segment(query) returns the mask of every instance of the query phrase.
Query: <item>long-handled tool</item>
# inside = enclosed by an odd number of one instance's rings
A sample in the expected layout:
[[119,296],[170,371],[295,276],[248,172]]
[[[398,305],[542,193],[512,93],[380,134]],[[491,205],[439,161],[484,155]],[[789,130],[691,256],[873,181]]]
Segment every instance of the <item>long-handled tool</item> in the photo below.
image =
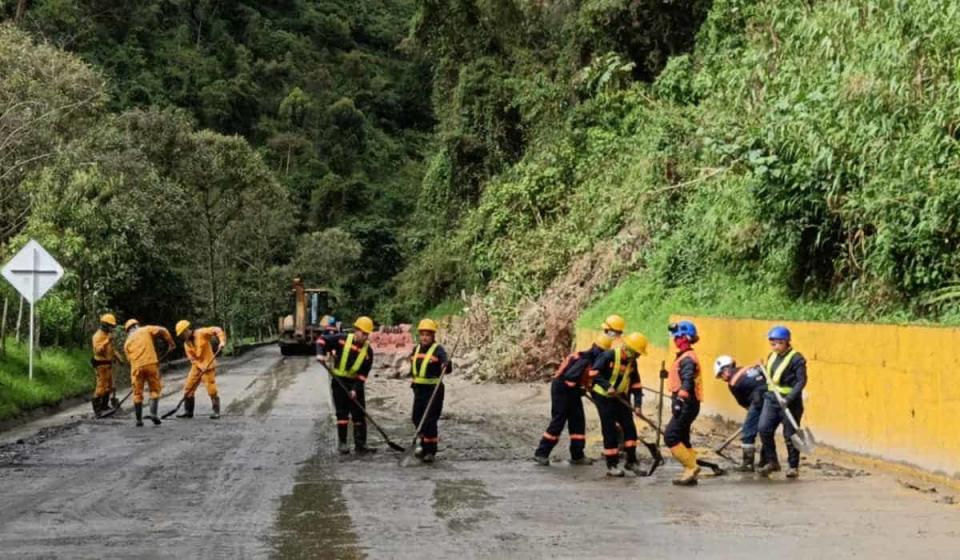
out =
[[[697,465],[709,468],[717,476],[721,476],[726,474],[726,470],[722,468],[719,464],[703,459],[697,458]],[[652,428],[657,431],[658,436],[663,435],[662,430],[653,423],[650,419],[643,415],[634,411],[637,417],[644,421],[646,423]],[[620,399],[625,405],[629,405],[626,400]]]
[[96,418],[100,419],[109,417],[115,414],[119,410],[121,405],[132,395],[134,389],[131,389],[117,404],[116,406],[106,411],[99,414]]
[[733,460],[723,454],[724,449],[738,437],[743,432],[743,428],[741,426],[737,431],[730,436],[720,445],[713,450],[716,454],[729,460]]
[[[644,473],[638,473],[638,476],[647,477],[651,476],[655,471],[664,461],[657,445],[646,441],[638,437],[638,441],[647,448],[652,457],[652,463],[650,469]],[[617,401],[628,407],[634,414],[640,418],[645,419],[642,415],[636,413],[636,410],[624,399],[618,395],[616,398]],[[596,405],[594,398],[588,392],[585,395],[587,399]]]
[[665,361],[662,361],[659,373],[659,388],[657,414],[658,414],[657,429],[657,439],[656,443],[659,448],[661,441],[663,414],[663,394],[665,381],[668,376],[668,372],[665,368]]
[[458,337],[451,349],[451,351],[448,355],[448,363],[443,365],[438,381],[433,391],[425,409],[422,417],[416,429],[411,443],[404,454],[398,461],[398,465],[403,467],[408,464],[410,456],[412,456],[415,450],[417,438],[420,437],[421,432],[426,420],[430,413],[433,404],[448,368],[447,365],[452,361],[452,357],[459,345],[462,336],[462,332]]
[[816,442],[812,432],[809,428],[805,427],[801,429],[787,406],[785,401],[778,391],[774,390],[769,392],[772,393],[783,411],[785,417],[794,429],[794,434],[789,438],[796,448],[802,452],[808,454],[812,453],[816,445]]
[[[399,452],[404,452],[405,448],[393,442],[360,403],[357,398],[350,396],[350,398],[357,407],[361,410],[365,417],[374,427],[379,433],[389,447]],[[345,393],[349,396],[350,392],[339,378],[331,373],[330,374],[331,377]]]
[[189,391],[185,391],[184,394],[178,402],[174,409],[170,410],[161,416],[161,419],[166,419],[179,411],[181,407],[186,400],[187,394],[192,393],[197,389],[202,381],[204,375],[213,369],[214,369],[213,364],[223,347],[220,347],[209,362],[207,368],[202,369],[199,373],[193,387]]

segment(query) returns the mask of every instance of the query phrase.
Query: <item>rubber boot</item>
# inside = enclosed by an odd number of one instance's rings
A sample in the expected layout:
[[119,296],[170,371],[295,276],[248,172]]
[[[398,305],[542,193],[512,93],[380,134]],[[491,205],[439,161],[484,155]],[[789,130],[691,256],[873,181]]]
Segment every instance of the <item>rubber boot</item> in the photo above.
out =
[[159,401],[153,398],[150,403],[150,419],[154,425],[161,425],[161,420],[158,413],[158,409]]
[[584,466],[588,466],[594,464],[594,459],[589,457],[583,456],[578,457],[572,457],[569,462],[571,465]]
[[367,438],[367,428],[366,424],[362,424],[354,423],[354,444],[355,452],[359,455],[371,454],[376,453],[377,449],[366,446]]
[[757,473],[762,476],[768,476],[772,473],[781,471],[781,467],[777,459],[774,459],[769,462],[758,469]]
[[534,457],[534,461],[540,466],[550,466],[550,461],[549,457],[535,454]]
[[350,453],[350,447],[347,442],[348,430],[348,426],[346,425],[338,424],[337,427],[338,446],[337,448],[339,453],[345,455]]
[[105,401],[106,399],[109,403],[111,409],[116,409],[120,407],[120,403],[119,399],[116,398],[115,394],[112,393],[109,397],[110,398],[105,397]]
[[751,473],[755,471],[754,460],[755,462],[755,446],[745,444],[743,448],[742,464],[737,468],[737,472]]
[[791,479],[795,479],[799,477],[799,469],[796,467],[790,467],[786,470],[785,474],[786,478]]
[[212,411],[209,416],[210,419],[220,419],[220,398],[218,395],[211,398]]
[[429,464],[434,462],[435,460],[435,455],[432,453],[428,453],[423,456],[422,461],[424,463],[425,463]]
[[194,417],[195,401],[195,397],[185,397],[183,405],[184,407],[184,411],[176,416],[179,419],[190,419]]
[[609,477],[624,477],[625,473],[623,469],[619,466],[619,453],[618,455],[608,456],[606,457],[607,471],[606,475]]
[[102,410],[102,397],[94,396],[91,400],[92,409],[95,417],[99,417]]
[[694,451],[681,443],[671,449],[671,454],[683,465],[684,469],[679,478],[673,480],[673,485],[684,486],[692,486],[697,484],[697,479],[700,469],[696,462],[696,456]]
[[141,427],[144,425],[142,419],[142,415],[143,407],[142,403],[135,403],[134,406],[136,422],[136,427]]
[[636,455],[636,448],[626,448],[626,455],[627,459],[624,468],[639,475],[643,473]]

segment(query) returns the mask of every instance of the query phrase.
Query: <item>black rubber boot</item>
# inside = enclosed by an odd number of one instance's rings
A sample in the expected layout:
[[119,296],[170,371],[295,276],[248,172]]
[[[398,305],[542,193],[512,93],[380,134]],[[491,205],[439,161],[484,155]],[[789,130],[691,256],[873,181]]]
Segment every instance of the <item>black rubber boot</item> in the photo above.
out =
[[161,425],[161,420],[158,413],[158,407],[159,403],[158,400],[152,399],[150,403],[150,419],[154,425]]
[[186,397],[183,404],[184,408],[184,411],[175,417],[185,419],[190,419],[194,417],[195,401],[195,397]]
[[142,403],[135,403],[134,406],[136,422],[136,427],[140,427],[144,426],[142,418],[143,407]]
[[109,404],[112,409],[116,409],[120,407],[120,401],[115,396],[112,392],[109,397],[105,397],[105,401],[109,402]]
[[762,467],[757,470],[757,473],[762,476],[768,476],[772,473],[781,471],[781,467],[778,460],[774,459],[766,464]]
[[95,417],[99,417],[102,410],[102,397],[96,396],[91,399],[91,403],[93,411]]
[[376,453],[376,448],[367,447],[366,443],[367,441],[367,428],[366,424],[360,424],[354,423],[354,440],[355,452],[360,455]]
[[737,469],[738,472],[751,473],[755,471],[754,460],[755,462],[755,447],[751,445],[745,445],[743,448],[742,463]]
[[211,398],[212,411],[209,417],[211,419],[220,419],[220,396],[215,396]]

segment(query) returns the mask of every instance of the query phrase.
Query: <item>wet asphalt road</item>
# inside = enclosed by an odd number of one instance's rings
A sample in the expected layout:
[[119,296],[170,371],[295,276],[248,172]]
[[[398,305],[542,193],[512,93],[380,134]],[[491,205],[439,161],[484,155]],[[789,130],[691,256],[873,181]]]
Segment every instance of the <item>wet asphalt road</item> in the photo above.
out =
[[[196,420],[167,420],[159,427],[134,428],[130,415],[93,422],[85,408],[0,436],[0,558],[582,558],[879,558],[960,557],[960,507],[938,503],[905,489],[884,475],[864,476],[835,464],[805,469],[801,481],[762,480],[740,475],[704,479],[697,489],[677,488],[668,483],[679,468],[671,461],[651,478],[606,479],[602,466],[572,467],[563,462],[565,439],[555,453],[559,462],[546,469],[527,460],[547,420],[546,386],[477,385],[451,378],[442,428],[441,462],[398,468],[396,454],[385,450],[370,458],[333,455],[334,433],[326,374],[318,364],[306,358],[283,359],[270,347],[225,366],[218,379],[227,412],[219,422],[206,419],[209,403],[201,388]],[[397,441],[407,445],[413,429],[406,417],[410,399],[406,383],[377,377],[370,385],[370,407]],[[175,405],[177,394],[163,397],[161,412]],[[164,381],[172,391],[178,386],[171,378]],[[591,454],[599,444],[591,437]]]

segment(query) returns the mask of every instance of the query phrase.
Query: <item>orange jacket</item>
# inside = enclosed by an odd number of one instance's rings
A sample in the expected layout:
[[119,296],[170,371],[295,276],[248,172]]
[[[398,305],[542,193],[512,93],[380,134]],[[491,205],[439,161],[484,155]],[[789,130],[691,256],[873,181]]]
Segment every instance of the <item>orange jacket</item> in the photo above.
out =
[[216,366],[211,341],[216,336],[219,340],[220,349],[226,345],[226,336],[224,330],[219,327],[196,328],[192,335],[192,339],[185,342],[184,346],[187,357],[194,364],[202,369],[208,369]]
[[112,362],[115,357],[115,351],[110,333],[105,332],[98,328],[92,338],[93,356],[94,360],[101,362]]
[[175,343],[168,330],[162,327],[149,325],[139,327],[129,335],[124,345],[124,350],[132,370],[151,365],[155,365],[159,362],[154,345],[154,338],[160,335],[171,349]]

